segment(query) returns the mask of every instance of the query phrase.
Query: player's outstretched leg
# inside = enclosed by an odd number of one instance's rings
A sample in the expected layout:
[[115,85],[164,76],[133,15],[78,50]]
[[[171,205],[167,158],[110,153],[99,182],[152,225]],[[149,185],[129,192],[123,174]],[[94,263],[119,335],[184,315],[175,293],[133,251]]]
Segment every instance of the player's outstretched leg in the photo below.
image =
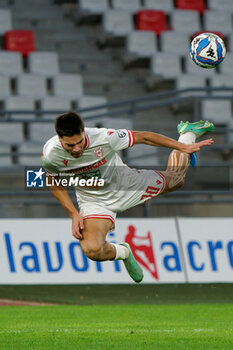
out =
[[[177,130],[180,135],[179,141],[185,143],[192,143],[188,141],[196,142],[192,141],[195,134],[195,139],[199,137],[208,132],[210,132],[214,131],[215,127],[214,127],[213,123],[212,123],[208,121],[202,121],[202,120],[197,122],[191,123],[187,121],[185,122],[181,121],[177,126]],[[197,160],[195,153],[194,153],[190,155],[190,165],[194,167],[196,166]],[[194,134],[187,137],[188,133],[190,133],[190,132]]]
[[[190,162],[194,166],[196,162],[195,155],[191,156],[186,153],[174,150],[171,153],[169,157],[168,162],[167,168],[164,174],[167,181],[167,185],[164,193],[167,192],[173,191],[181,187],[184,183],[187,170]],[[214,124],[207,121],[202,121],[192,123],[186,122],[180,122],[177,127],[178,132],[180,136],[178,141],[187,144],[191,144],[195,142],[197,138],[205,134],[205,133],[214,131]]]

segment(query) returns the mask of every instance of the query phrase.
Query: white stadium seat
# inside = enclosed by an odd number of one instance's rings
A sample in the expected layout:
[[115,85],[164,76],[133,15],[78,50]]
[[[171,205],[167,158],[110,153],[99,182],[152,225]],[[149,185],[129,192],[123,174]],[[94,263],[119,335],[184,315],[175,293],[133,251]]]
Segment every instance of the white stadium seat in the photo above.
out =
[[217,125],[225,124],[231,121],[232,120],[231,101],[229,100],[222,100],[218,99],[214,100],[214,99],[205,100],[201,101],[202,119],[207,120],[213,122]]
[[[78,109],[83,109],[91,107],[94,107],[107,104],[107,98],[103,96],[83,96],[77,101],[78,103]],[[82,117],[87,118],[90,116],[101,114],[104,114],[108,112],[108,109],[106,108],[102,108],[94,111],[81,112]]]
[[[66,98],[59,97],[55,96],[48,96],[41,100],[41,110],[48,111],[55,111],[68,112],[71,108],[71,103],[70,99]],[[44,114],[41,116],[45,119],[52,119],[57,117],[57,114],[49,113],[48,114]]]
[[56,52],[33,52],[29,54],[28,59],[28,65],[30,73],[33,73],[42,75],[46,77],[50,77],[59,74],[59,70],[58,55]]
[[45,77],[33,74],[24,74],[20,76],[19,76],[17,80],[17,89],[18,95],[23,96],[31,97],[35,99],[39,99],[45,97],[47,94]]
[[[41,143],[39,144],[28,142],[26,142],[21,145],[18,146],[18,151],[19,155],[18,159],[18,163],[25,166],[40,166],[41,162],[41,157],[43,146]],[[20,155],[20,153],[34,154],[38,154],[36,155]]]
[[219,74],[215,76],[210,78],[210,86],[214,88],[216,88],[227,87],[232,88],[232,91],[215,91],[211,93],[214,95],[228,95],[228,96],[233,94],[233,80],[232,76],[230,76],[226,74]]
[[7,9],[0,9],[0,35],[6,34],[5,33],[5,32],[12,29],[12,20],[11,11]]
[[157,50],[157,38],[154,32],[146,31],[139,31],[136,30],[129,33],[126,39],[126,50],[127,54],[134,54],[138,56],[139,57],[149,57],[153,55]]
[[220,11],[214,10],[208,10],[210,11],[206,11],[203,15],[203,26],[204,30],[208,30],[209,32],[213,31],[220,32],[226,35],[232,32],[233,28],[232,27],[232,14],[229,12]]
[[[9,96],[5,101],[5,109],[11,111],[26,111],[31,112],[29,111],[34,111],[35,107],[35,103],[34,99],[30,97],[16,96]],[[35,115],[30,113],[31,114],[27,114],[19,113],[18,114],[12,113],[11,116],[12,118],[17,119],[30,119],[35,117]]]
[[162,32],[160,37],[161,49],[162,52],[171,53],[176,53],[182,55],[187,55],[189,44],[189,35],[183,32],[169,31],[165,31],[163,32]]
[[11,77],[15,77],[23,73],[23,66],[22,57],[20,53],[16,52],[0,51],[0,74],[5,75]]
[[56,135],[56,132],[54,128],[54,124],[53,122],[43,123],[38,123],[34,122],[36,123],[30,123],[30,131],[29,136],[30,134],[30,139],[32,142],[44,144],[45,143],[52,137]]
[[83,83],[82,78],[80,75],[74,74],[68,74],[63,73],[65,74],[60,74],[54,77],[52,81],[53,85],[53,92],[54,96],[59,96],[72,99],[72,100],[76,100],[82,96],[83,94]]
[[22,123],[10,122],[4,122],[0,124],[0,141],[8,144],[15,145],[23,142],[23,132]]
[[131,32],[134,28],[133,22],[133,18],[131,14],[121,10],[108,10],[110,11],[106,11],[103,17],[103,25],[104,31],[106,34],[110,34],[116,36],[124,36]]
[[171,25],[174,30],[178,32],[184,32],[187,34],[192,34],[201,30],[200,17],[199,13],[197,11],[187,10],[174,10],[171,14]]
[[128,11],[132,13],[134,13],[142,9],[142,7],[140,1],[141,0],[112,0],[112,5],[113,9],[119,10]]
[[150,147],[147,145],[139,144],[127,149],[127,164],[134,166],[145,168],[143,167],[147,166],[152,166],[159,165],[158,154],[158,148],[156,147]]
[[[0,167],[7,167],[12,165],[11,148],[9,145],[4,144],[0,144],[0,153],[3,154],[5,153],[5,155],[0,155]],[[1,128],[1,123],[0,126]]]
[[3,99],[9,97],[11,93],[10,88],[10,82],[9,77],[1,75],[0,76],[0,99]]
[[231,77],[233,81],[233,71],[232,67],[233,57],[233,53],[226,53],[226,56],[223,62],[221,63],[220,63],[219,67],[219,71],[223,74],[227,74],[227,75],[231,76]]
[[208,6],[209,9],[213,9],[223,11],[228,11],[233,12],[233,4],[232,0],[220,0],[222,1],[216,0],[207,0]]
[[174,79],[179,75],[181,74],[181,61],[179,56],[175,54],[160,53],[156,53],[151,59],[151,66],[150,64],[151,74],[154,75],[161,76],[162,78],[169,79]]
[[79,0],[78,7],[79,7],[79,11],[83,12],[87,12],[93,14],[101,14],[107,10],[108,10],[109,6],[108,5],[108,0]]
[[[192,88],[205,88],[206,86],[206,77],[204,76],[200,76],[189,74],[183,74],[179,76],[178,76],[176,80],[176,89],[178,90]],[[189,95],[204,95],[207,93],[203,91],[191,91],[184,94]]]
[[173,0],[144,0],[144,5],[145,9],[151,9],[156,10],[163,11],[169,14],[170,13],[174,10]]

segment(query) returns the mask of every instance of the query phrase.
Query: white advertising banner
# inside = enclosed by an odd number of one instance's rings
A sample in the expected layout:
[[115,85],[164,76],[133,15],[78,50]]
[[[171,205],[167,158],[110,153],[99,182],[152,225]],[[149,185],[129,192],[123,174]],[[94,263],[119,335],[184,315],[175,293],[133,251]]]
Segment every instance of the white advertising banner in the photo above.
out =
[[[128,218],[124,219],[117,219],[115,231],[108,234],[107,240],[111,242],[120,242],[125,241],[129,243],[136,258],[144,270],[144,278],[143,283],[173,283],[196,282],[233,282],[233,219],[210,219],[202,218],[188,219],[184,218],[144,219]],[[88,259],[82,252],[79,241],[73,238],[71,234],[71,220],[67,219],[0,219],[0,284],[71,284],[104,283],[133,283],[126,271],[122,261],[95,262]]]
[[185,264],[187,272],[188,282],[233,282],[233,218],[203,218],[193,219],[179,218],[179,228],[181,236],[182,248],[185,258]]

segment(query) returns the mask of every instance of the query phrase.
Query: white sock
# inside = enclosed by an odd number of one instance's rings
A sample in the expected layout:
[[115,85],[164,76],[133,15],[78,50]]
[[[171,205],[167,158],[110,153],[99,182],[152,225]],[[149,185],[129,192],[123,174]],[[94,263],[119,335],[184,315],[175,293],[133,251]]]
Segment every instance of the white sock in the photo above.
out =
[[125,260],[129,255],[129,250],[128,248],[124,246],[119,244],[111,243],[115,247],[116,251],[116,255],[114,260]]
[[178,141],[185,144],[190,144],[195,143],[196,139],[196,135],[192,132],[187,132],[183,134],[179,136],[179,137]]

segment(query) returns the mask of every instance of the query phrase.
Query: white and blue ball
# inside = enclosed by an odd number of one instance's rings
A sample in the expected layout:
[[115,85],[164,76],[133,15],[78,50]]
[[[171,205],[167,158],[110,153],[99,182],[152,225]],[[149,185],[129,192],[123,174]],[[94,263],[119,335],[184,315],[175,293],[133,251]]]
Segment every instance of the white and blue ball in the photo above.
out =
[[222,39],[218,35],[211,33],[202,33],[194,38],[191,43],[190,48],[190,55],[195,64],[203,68],[214,68],[223,61],[226,54],[226,50],[225,45]]

